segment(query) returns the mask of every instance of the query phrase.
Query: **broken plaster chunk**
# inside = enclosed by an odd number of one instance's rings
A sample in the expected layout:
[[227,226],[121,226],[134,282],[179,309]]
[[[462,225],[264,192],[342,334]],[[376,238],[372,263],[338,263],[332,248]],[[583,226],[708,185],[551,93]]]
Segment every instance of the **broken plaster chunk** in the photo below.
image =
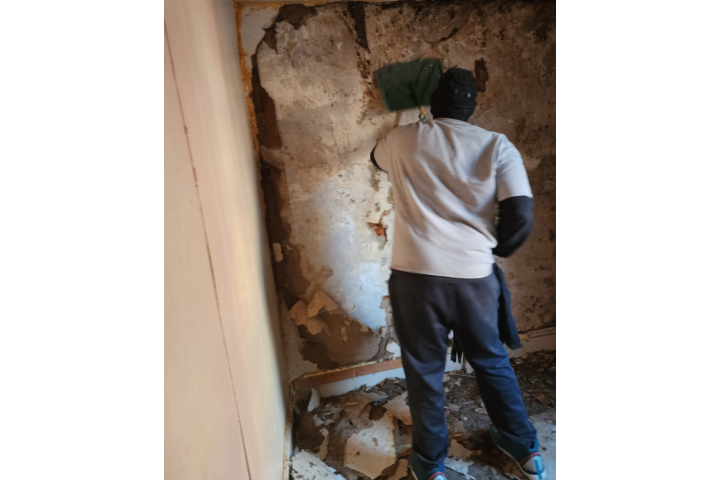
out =
[[313,297],[310,303],[307,308],[307,313],[309,317],[313,317],[319,314],[323,308],[327,311],[332,311],[337,309],[340,307],[322,290],[318,290]]
[[321,333],[324,329],[329,336],[329,329],[326,323],[322,320],[316,317],[313,317],[308,319],[305,325],[311,335],[316,335]]
[[394,422],[391,414],[387,413],[379,421],[373,421],[372,427],[353,434],[347,441],[345,452],[345,466],[365,475],[372,479],[379,477],[384,471],[396,463],[394,440]]
[[288,313],[288,317],[293,320],[297,326],[304,325],[306,324],[308,320],[307,305],[304,301],[300,300],[295,303]]
[[390,353],[394,354],[398,352],[399,350],[399,346],[397,343],[393,342],[389,342],[386,346],[386,350]]
[[409,462],[405,459],[400,459],[396,468],[393,474],[389,476],[387,480],[399,480],[405,478],[408,474]]
[[311,392],[311,398],[307,408],[307,412],[311,412],[320,405],[320,397],[318,391],[312,387]]
[[338,480],[333,470],[321,460],[309,452],[302,451],[291,458],[291,469],[294,480]]
[[282,248],[280,244],[278,243],[274,243],[273,245],[273,249],[275,260],[276,262],[280,262],[283,261],[284,256],[283,258]]
[[446,467],[463,474],[468,478],[475,478],[468,475],[468,467],[474,463],[468,460],[471,455],[479,455],[481,451],[472,451],[466,448],[455,440],[451,440],[447,458],[445,462]]
[[389,402],[384,405],[385,409],[389,412],[399,420],[406,425],[412,425],[412,418],[410,412],[409,406],[407,404],[407,398],[408,392],[406,391],[401,395]]
[[447,425],[448,431],[450,438],[459,441],[466,441],[469,437],[461,421],[454,415],[451,413],[446,415]]
[[329,431],[325,428],[324,428],[319,431],[325,436],[325,438],[320,446],[318,453],[314,453],[312,454],[321,460],[325,460],[328,452],[329,435]]
[[380,394],[370,392],[372,393],[355,393],[348,396],[346,400],[344,409],[348,416],[352,420],[357,419],[368,404],[387,397],[384,393]]

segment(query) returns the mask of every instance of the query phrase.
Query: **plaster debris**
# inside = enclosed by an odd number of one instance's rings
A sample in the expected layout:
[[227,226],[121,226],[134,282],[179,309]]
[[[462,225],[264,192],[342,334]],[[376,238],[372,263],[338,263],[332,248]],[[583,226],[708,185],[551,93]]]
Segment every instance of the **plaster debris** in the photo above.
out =
[[452,457],[460,459],[466,459],[473,455],[478,455],[482,452],[478,451],[473,451],[466,448],[461,444],[455,440],[451,440],[448,454]]
[[318,290],[313,297],[307,308],[307,312],[309,317],[313,317],[319,314],[323,308],[330,312],[339,308],[337,304],[323,291],[322,290]]
[[359,393],[354,393],[347,396],[344,410],[351,420],[358,418],[367,405],[387,397],[387,395],[383,393],[367,393],[361,392]]
[[397,467],[391,476],[389,476],[387,480],[399,480],[404,478],[408,475],[409,465],[408,460],[404,459],[400,459],[398,463]]
[[385,409],[389,412],[399,420],[406,425],[412,425],[412,418],[410,412],[409,406],[407,404],[407,398],[408,392],[406,391],[401,395],[389,402],[384,405]]
[[298,429],[296,445],[300,450],[315,450],[324,442],[325,436],[321,433],[316,424],[313,415],[306,411],[305,411],[300,414],[300,417],[298,423]]
[[328,335],[330,334],[329,329],[326,323],[322,320],[316,317],[313,317],[308,319],[305,325],[309,333],[313,335],[317,335],[324,330]]
[[324,428],[319,431],[325,436],[325,438],[320,446],[318,453],[313,453],[314,456],[321,460],[325,460],[327,456],[328,451],[329,435],[329,431]]
[[303,451],[295,455],[291,460],[291,470],[294,480],[337,480],[334,470],[327,465],[315,456],[308,452]]
[[298,326],[306,324],[309,318],[307,310],[307,305],[304,301],[300,300],[295,303],[288,313],[289,318],[291,318]]
[[394,424],[392,415],[387,413],[378,421],[373,421],[373,427],[361,431],[352,435],[347,442],[345,452],[345,465],[373,479],[377,478],[389,467],[394,466],[396,459],[394,441]]
[[370,419],[370,415],[372,408],[368,403],[363,409],[360,414],[351,419],[351,422],[355,428],[359,430],[363,430],[369,428],[373,426],[372,420]]
[[280,244],[278,243],[274,243],[273,246],[273,250],[276,262],[280,262],[283,261],[284,256],[283,258],[282,248]]
[[389,342],[386,346],[386,350],[391,353],[394,354],[398,352],[400,348],[398,344],[394,342]]
[[456,416],[449,412],[446,417],[448,427],[448,431],[450,438],[459,441],[464,441],[469,438],[467,433],[462,423]]
[[469,467],[473,462],[468,460],[471,455],[479,455],[481,451],[472,451],[466,448],[455,440],[451,440],[450,446],[448,454],[449,455],[445,462],[446,467],[463,474],[468,478],[475,478],[467,474]]
[[311,392],[311,398],[306,411],[311,412],[320,405],[320,397],[318,391],[312,387]]

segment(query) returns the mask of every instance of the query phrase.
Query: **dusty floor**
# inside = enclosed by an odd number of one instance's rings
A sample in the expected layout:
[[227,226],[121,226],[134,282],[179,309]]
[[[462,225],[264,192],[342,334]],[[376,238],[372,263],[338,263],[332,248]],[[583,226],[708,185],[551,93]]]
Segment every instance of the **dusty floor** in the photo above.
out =
[[[411,422],[403,395],[406,391],[405,379],[391,378],[372,388],[361,388],[343,395],[320,399],[312,398],[299,401],[296,406],[294,432],[295,454],[291,476],[294,480],[331,479],[357,480],[364,479],[400,480],[412,477],[406,469],[410,449],[412,426],[404,424]],[[524,478],[515,465],[494,446],[489,435],[490,418],[485,414],[474,375],[460,370],[445,375],[446,399],[446,415],[451,441],[451,456],[446,464],[449,480],[469,479],[505,479]],[[536,426],[550,480],[555,480],[555,352],[536,352],[512,360],[531,421]]]

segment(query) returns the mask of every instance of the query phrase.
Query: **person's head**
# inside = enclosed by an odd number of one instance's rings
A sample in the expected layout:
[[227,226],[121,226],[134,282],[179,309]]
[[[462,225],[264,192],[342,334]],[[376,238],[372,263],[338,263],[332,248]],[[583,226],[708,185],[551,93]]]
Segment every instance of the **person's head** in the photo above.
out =
[[465,121],[467,121],[472,114],[476,106],[477,86],[476,80],[471,72],[467,70],[458,68],[451,68],[443,74],[439,80],[437,87],[431,98],[431,112],[434,118],[450,118]]

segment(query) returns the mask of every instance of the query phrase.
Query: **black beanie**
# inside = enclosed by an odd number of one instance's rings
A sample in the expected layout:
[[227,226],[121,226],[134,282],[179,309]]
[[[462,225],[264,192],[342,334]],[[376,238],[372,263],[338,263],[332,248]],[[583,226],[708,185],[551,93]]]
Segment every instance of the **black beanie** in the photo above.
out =
[[459,68],[452,68],[445,72],[438,81],[438,85],[431,98],[431,112],[434,118],[446,117],[466,121],[474,111],[476,104],[477,88],[477,84],[473,75],[470,71]]

